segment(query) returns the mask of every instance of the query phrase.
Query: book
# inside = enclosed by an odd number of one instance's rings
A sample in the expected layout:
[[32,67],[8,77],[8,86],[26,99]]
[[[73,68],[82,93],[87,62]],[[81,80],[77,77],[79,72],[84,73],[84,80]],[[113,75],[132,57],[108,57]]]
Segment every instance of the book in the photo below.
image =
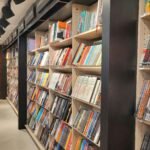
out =
[[71,83],[72,79],[72,75],[71,74],[59,73],[53,73],[50,80],[49,87],[51,89],[59,92],[68,96],[71,95],[72,85],[72,81]]
[[95,105],[99,104],[100,98],[98,97],[99,95],[99,90],[98,92],[100,85],[100,79],[97,78],[99,77],[93,76],[86,75],[82,76],[78,76],[75,82],[74,89],[73,87],[72,97],[79,99],[80,99],[89,103],[91,102],[92,103],[97,104]]
[[142,144],[140,150],[149,150],[148,147],[149,149],[150,141],[150,136],[147,132],[144,136]]
[[43,57],[40,63],[40,66],[48,66],[49,64],[49,52],[44,52]]
[[142,89],[140,94],[138,107],[137,112],[137,118],[141,120],[144,119],[144,115],[146,111],[147,108],[147,114],[148,116],[148,111],[150,109],[145,107],[149,106],[148,100],[149,101],[150,94],[149,90],[150,92],[150,81],[148,80],[144,80]]
[[51,59],[50,64],[52,66],[66,66],[71,65],[72,60],[67,60],[70,59],[71,55],[70,57],[72,49],[72,48],[69,47],[69,48],[62,49],[53,51],[52,53],[53,53],[51,56],[50,61]]
[[89,45],[91,46],[86,45],[83,43],[81,43],[79,47],[78,46],[77,51],[75,57],[73,61],[73,65],[80,66],[84,65],[85,66],[101,66],[102,50],[102,44],[94,45]]
[[[100,116],[100,112],[93,111],[86,108],[81,107],[77,113],[76,117],[75,117],[73,125],[76,129],[82,133],[87,137],[92,140],[93,140],[94,143],[98,144],[100,136],[100,128],[99,119],[98,119]],[[93,138],[93,133],[96,133],[94,139]]]
[[66,39],[69,38],[72,36],[72,21],[70,20],[66,22],[60,21],[54,23],[49,25],[50,35],[49,34],[50,42]]

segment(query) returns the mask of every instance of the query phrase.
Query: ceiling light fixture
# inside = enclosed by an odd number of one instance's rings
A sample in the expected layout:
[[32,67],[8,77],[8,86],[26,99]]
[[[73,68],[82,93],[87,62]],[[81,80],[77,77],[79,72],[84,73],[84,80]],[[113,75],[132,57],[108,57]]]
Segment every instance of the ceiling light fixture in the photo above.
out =
[[5,31],[1,26],[0,28],[0,35],[2,35],[6,32]]
[[26,0],[14,0],[14,1],[16,5],[21,3],[25,1]]
[[8,0],[8,2],[2,9],[3,16],[7,19],[13,17],[14,15],[13,11],[11,9],[11,4],[10,6],[11,0]]
[[3,16],[1,19],[0,17],[0,26],[1,26],[5,28],[10,24]]

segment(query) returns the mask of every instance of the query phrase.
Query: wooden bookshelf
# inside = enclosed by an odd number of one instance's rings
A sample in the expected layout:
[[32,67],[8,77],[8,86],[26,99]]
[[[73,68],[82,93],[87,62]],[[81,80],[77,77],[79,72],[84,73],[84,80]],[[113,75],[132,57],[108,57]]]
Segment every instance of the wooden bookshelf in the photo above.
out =
[[[138,31],[138,49],[137,68],[137,90],[136,107],[137,105],[136,109],[138,109],[139,99],[143,84],[143,80],[150,79],[150,74],[149,76],[150,70],[150,68],[148,64],[147,66],[145,65],[141,66],[141,60],[143,53],[143,49],[145,48],[146,44],[146,39],[149,37],[147,37],[150,33],[149,24],[150,26],[150,13],[145,13],[144,10],[144,1],[139,1],[139,12]],[[136,117],[135,132],[135,149],[140,149],[141,146],[143,141],[144,135],[150,131],[150,123],[146,121],[142,120],[140,120],[137,118]]]

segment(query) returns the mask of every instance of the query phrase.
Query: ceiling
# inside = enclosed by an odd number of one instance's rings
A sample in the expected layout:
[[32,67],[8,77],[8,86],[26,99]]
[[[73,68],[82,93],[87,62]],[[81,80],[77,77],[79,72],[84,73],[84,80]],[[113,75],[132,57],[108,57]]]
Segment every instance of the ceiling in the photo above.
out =
[[[6,29],[5,27],[5,32],[6,30],[5,34],[3,34],[0,38],[0,44],[3,44],[5,41],[14,30],[18,25],[22,18],[24,17],[28,10],[31,6],[36,0],[24,0],[26,1],[20,4],[16,5],[15,4],[13,0],[12,0],[11,5],[11,7],[15,15],[14,17],[10,18],[7,20],[10,24],[9,27],[8,25]],[[7,1],[8,0],[0,0],[0,16],[1,18],[2,14],[1,10],[3,6],[4,6]]]

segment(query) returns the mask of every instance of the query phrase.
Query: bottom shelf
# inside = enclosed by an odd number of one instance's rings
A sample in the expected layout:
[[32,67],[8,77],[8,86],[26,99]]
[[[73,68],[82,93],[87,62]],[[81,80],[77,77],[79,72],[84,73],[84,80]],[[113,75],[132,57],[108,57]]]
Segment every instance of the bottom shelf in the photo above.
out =
[[17,116],[18,116],[18,111],[12,102],[7,98],[7,100],[10,105],[14,111]]
[[26,129],[33,140],[37,146],[40,150],[45,150],[44,146],[43,146],[37,138],[27,124],[26,126],[25,124]]

